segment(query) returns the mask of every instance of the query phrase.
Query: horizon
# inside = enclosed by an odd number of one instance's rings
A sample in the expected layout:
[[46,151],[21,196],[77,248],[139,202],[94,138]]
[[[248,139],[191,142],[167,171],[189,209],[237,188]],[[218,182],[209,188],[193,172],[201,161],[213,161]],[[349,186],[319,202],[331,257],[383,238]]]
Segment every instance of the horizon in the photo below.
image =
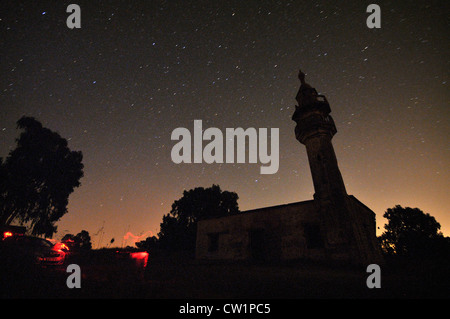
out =
[[[237,192],[240,211],[312,200],[314,191],[305,147],[295,139],[292,115],[295,109],[295,96],[300,85],[297,76],[299,66],[306,74],[306,81],[329,101],[337,132],[332,141],[347,192],[376,213],[377,237],[384,231],[383,213],[396,205],[421,209],[435,218],[445,237],[450,235],[449,196],[449,89],[447,25],[445,14],[449,5],[431,6],[425,1],[403,4],[378,1],[382,14],[381,29],[368,29],[366,3],[298,3],[289,1],[281,4],[229,2],[200,5],[190,1],[168,3],[161,1],[130,3],[118,2],[78,1],[81,11],[81,29],[69,29],[66,25],[66,3],[1,3],[0,26],[3,32],[0,89],[0,156],[4,158],[16,146],[15,140],[19,135],[15,122],[23,115],[34,117],[46,127],[68,140],[69,149],[83,152],[84,175],[80,186],[69,196],[68,213],[57,222],[58,232],[52,237],[59,240],[67,233],[89,232],[93,248],[105,247],[114,238],[114,243],[124,247],[137,238],[157,236],[162,218],[185,190],[217,184],[223,190]],[[177,141],[171,140],[171,132],[181,127],[192,131],[194,120],[203,120],[203,128],[268,128],[279,128],[279,169],[273,174],[260,174],[261,163],[173,163],[171,151]]]

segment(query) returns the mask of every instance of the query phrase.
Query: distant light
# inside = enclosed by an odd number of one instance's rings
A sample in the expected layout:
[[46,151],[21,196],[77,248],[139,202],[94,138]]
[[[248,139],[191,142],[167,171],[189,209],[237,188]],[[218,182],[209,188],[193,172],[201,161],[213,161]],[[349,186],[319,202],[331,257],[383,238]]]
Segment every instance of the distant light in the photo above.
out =
[[94,84],[96,84],[96,81],[91,82]]
[[45,10],[43,13],[42,11],[42,15],[45,15],[46,14]]
[[3,238],[4,239],[8,237],[11,237],[13,234],[11,232],[7,231],[5,233],[4,231]]

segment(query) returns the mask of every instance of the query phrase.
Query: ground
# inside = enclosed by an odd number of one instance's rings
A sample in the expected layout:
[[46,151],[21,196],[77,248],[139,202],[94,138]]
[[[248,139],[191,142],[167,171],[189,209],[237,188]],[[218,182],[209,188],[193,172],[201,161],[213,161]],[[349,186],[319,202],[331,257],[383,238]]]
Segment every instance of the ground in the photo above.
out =
[[46,268],[34,267],[15,267],[11,269],[2,269],[1,298],[138,298],[179,299],[203,299],[218,298],[233,299],[240,298],[251,299],[346,298],[450,298],[450,279],[448,275],[448,263],[426,261],[418,262],[391,262],[381,266],[381,288],[368,289],[366,279],[370,274],[366,272],[366,267],[351,267],[339,265],[334,266],[297,261],[287,264],[262,264],[218,262],[214,263],[199,262],[187,254],[160,254],[156,256],[150,255],[146,270],[138,269],[130,260],[118,259],[111,253],[94,251],[77,259],[81,269],[81,289],[66,287],[66,279],[70,274],[66,272],[67,265]]

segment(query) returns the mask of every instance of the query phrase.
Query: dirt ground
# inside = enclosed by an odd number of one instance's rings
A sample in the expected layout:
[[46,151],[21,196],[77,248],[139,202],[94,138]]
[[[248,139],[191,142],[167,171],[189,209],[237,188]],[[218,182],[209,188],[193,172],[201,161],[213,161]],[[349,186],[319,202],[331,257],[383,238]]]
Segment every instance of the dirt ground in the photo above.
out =
[[340,298],[348,299],[385,298],[450,298],[450,280],[448,263],[426,261],[422,262],[410,262],[406,261],[391,263],[381,266],[381,288],[368,288],[366,284],[367,276],[366,267],[351,267],[323,265],[298,261],[286,264],[216,263],[207,263],[198,261],[186,254],[178,254],[150,256],[145,269],[139,268],[130,260],[118,259],[111,253],[93,251],[86,255],[73,257],[66,263],[77,263],[81,270],[81,288],[68,289],[66,279],[70,274],[66,272],[67,265],[46,268],[36,267],[10,267],[1,271],[0,285],[1,298],[125,298],[178,299],[209,299],[214,298],[237,299],[257,299]]

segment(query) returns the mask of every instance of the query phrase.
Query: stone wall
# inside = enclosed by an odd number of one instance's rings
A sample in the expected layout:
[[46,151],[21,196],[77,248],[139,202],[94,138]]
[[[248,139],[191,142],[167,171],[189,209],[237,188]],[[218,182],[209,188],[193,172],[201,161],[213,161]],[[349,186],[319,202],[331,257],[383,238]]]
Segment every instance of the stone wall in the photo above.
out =
[[245,260],[249,259],[272,260],[282,260],[306,257],[317,252],[308,251],[304,231],[305,225],[318,224],[317,215],[314,200],[257,209],[230,216],[200,221],[198,222],[196,252],[197,258],[204,259]]
[[198,259],[209,260],[247,260],[268,261],[302,259],[318,260],[335,259],[343,261],[359,260],[363,262],[373,259],[378,255],[375,233],[375,214],[353,196],[348,196],[347,201],[352,221],[353,243],[347,243],[346,247],[340,246],[337,252],[341,257],[337,258],[329,248],[326,234],[336,229],[326,229],[320,218],[318,203],[313,200],[257,209],[244,212],[237,215],[199,221],[197,227],[196,255]]

